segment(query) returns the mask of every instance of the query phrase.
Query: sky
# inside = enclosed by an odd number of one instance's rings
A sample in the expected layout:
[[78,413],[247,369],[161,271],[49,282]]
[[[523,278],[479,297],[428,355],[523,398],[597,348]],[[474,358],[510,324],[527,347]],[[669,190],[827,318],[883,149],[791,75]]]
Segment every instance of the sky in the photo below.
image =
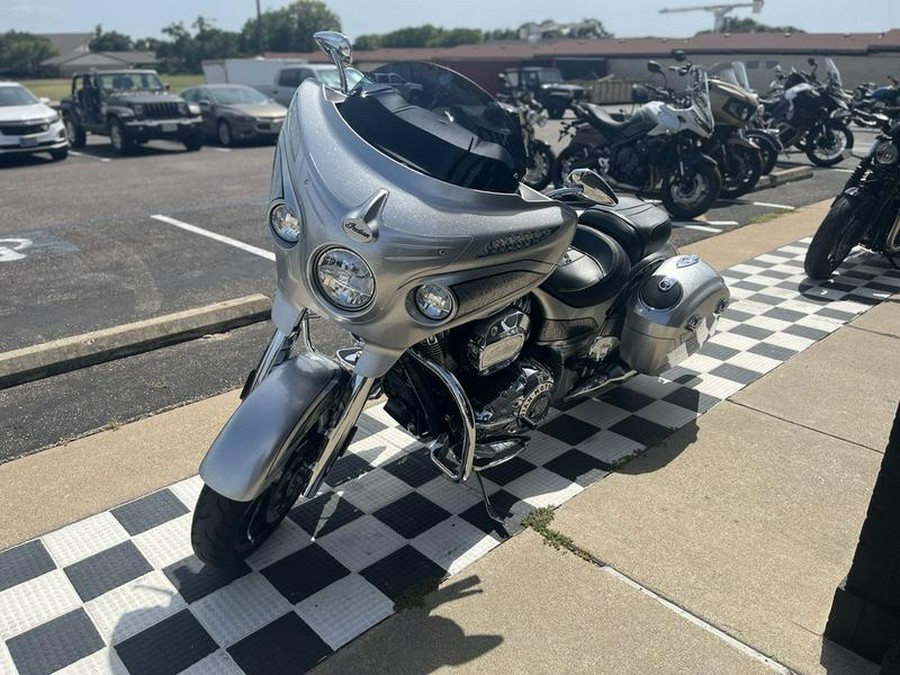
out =
[[[552,19],[558,22],[573,22],[588,18],[600,19],[606,28],[618,37],[687,37],[713,26],[713,14],[705,11],[659,14],[660,7],[685,7],[719,3],[699,0],[598,0],[589,3],[572,1],[566,3],[531,0],[351,0],[326,0],[326,5],[340,17],[343,31],[352,38],[365,33],[385,33],[399,28],[430,23],[440,27],[501,28],[514,28],[526,22]],[[0,0],[0,33],[11,29],[39,33],[66,32],[89,32],[99,23],[107,30],[114,30],[134,37],[161,37],[160,29],[173,22],[182,21],[189,26],[198,15],[214,19],[217,27],[236,31],[256,12],[256,0],[153,0],[149,2],[122,0]],[[751,18],[770,25],[792,25],[810,32],[878,32],[900,27],[900,1],[890,0],[766,0],[761,14],[752,15],[749,7],[737,9],[730,16]],[[279,8],[289,4],[288,0],[262,0],[262,10]]]

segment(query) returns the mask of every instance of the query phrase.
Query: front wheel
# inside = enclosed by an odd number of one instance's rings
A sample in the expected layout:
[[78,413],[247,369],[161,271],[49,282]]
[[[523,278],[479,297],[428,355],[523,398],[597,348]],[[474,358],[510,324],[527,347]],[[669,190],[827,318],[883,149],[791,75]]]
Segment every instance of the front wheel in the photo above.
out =
[[546,106],[549,117],[554,120],[562,119],[568,106],[568,103],[563,101],[555,101],[551,100]]
[[757,144],[762,162],[762,175],[768,175],[775,167],[777,163],[779,151],[779,147],[773,139],[766,133],[761,131],[748,133],[748,137]]
[[527,165],[527,170],[522,182],[528,186],[536,190],[543,190],[550,182],[555,160],[556,159],[550,147],[542,143],[536,143],[534,142],[529,145],[529,153]]
[[64,117],[64,123],[68,139],[72,147],[79,149],[84,148],[86,144],[86,133],[84,129],[73,120],[71,116],[67,114]]
[[66,159],[68,156],[68,148],[63,148],[50,151],[51,158],[55,161],[60,161]]
[[758,182],[763,170],[762,158],[758,149],[740,145],[734,145],[726,149],[726,160],[723,167],[721,197],[729,199],[735,199],[753,190]]
[[690,220],[706,212],[717,199],[722,187],[722,178],[715,165],[705,162],[697,162],[691,165],[684,165],[684,172],[677,169],[664,177],[661,192],[661,198],[663,205],[670,214],[677,218]]
[[862,202],[852,200],[842,194],[834,202],[812,239],[804,261],[804,269],[809,278],[818,280],[827,279],[844,260],[859,240],[862,234],[856,216]]
[[280,475],[264,491],[249,502],[234,501],[218,493],[208,486],[203,487],[199,496],[193,518],[191,533],[191,540],[194,551],[198,558],[205,563],[218,567],[234,566],[256,550],[272,535],[299,497],[309,478],[312,463],[325,441],[320,434],[311,432],[295,443],[295,448]]
[[805,152],[809,160],[818,166],[825,167],[833,166],[844,160],[845,152],[852,149],[854,140],[851,132],[844,124],[834,121],[830,121],[823,125],[816,125],[808,134],[806,138]]
[[230,124],[225,120],[220,120],[217,126],[217,137],[220,144],[224,147],[231,147],[233,141]]
[[188,151],[198,151],[202,148],[203,144],[203,136],[201,132],[196,132],[185,138],[184,143],[185,146]]
[[131,140],[127,135],[123,126],[118,119],[114,118],[109,122],[109,129],[110,139],[113,149],[118,155],[123,156],[129,154],[133,148],[133,144]]

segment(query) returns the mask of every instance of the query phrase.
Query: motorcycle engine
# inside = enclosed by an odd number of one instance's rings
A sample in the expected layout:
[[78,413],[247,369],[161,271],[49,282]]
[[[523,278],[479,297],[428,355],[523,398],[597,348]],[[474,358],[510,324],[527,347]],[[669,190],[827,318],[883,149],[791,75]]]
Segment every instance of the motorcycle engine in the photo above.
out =
[[625,183],[636,186],[642,186],[650,183],[650,164],[647,160],[647,148],[644,140],[638,140],[633,145],[623,147],[615,154],[615,173],[618,180]]
[[491,436],[515,434],[534,427],[546,416],[549,411],[554,380],[551,374],[543,365],[532,359],[524,358],[495,374],[492,378],[480,382],[481,386],[475,389],[469,396],[473,406],[478,438],[481,442],[490,441]]

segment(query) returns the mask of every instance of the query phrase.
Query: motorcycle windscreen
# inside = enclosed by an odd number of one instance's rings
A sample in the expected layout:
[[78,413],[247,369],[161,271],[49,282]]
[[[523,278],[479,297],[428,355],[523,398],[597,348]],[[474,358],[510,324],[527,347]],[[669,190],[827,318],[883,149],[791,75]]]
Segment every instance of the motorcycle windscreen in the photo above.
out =
[[452,70],[432,63],[418,62],[400,62],[387,64],[372,71],[356,85],[339,109],[345,120],[367,142],[398,161],[437,179],[464,187],[495,192],[515,192],[525,171],[526,159],[521,130],[516,120],[504,110],[500,103],[470,80]]
[[708,79],[705,71],[695,66],[696,67],[692,67],[688,75],[688,82],[686,91],[693,108],[702,119],[705,127],[708,127],[709,132],[712,132],[714,121],[710,101]]
[[830,83],[838,87],[842,87],[842,80],[840,72],[835,63],[831,58],[826,58],[825,61],[827,76]]

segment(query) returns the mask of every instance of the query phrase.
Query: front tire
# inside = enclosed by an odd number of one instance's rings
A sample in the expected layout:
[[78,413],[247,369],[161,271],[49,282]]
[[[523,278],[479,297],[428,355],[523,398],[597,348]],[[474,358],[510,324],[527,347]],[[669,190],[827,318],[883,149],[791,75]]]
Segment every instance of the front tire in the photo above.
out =
[[202,148],[203,144],[203,136],[201,132],[196,132],[187,137],[184,141],[184,144],[187,150],[193,152],[198,151]]
[[84,148],[86,144],[86,133],[83,127],[82,127],[75,122],[70,115],[64,115],[64,123],[69,141],[72,147],[79,149]]
[[862,202],[852,200],[841,194],[835,201],[813,237],[805,258],[804,267],[807,276],[816,280],[823,280],[829,278],[845,259],[854,246],[858,243],[861,233],[855,218]]
[[249,502],[235,501],[220,494],[208,486],[204,486],[199,496],[192,521],[191,540],[195,554],[202,562],[218,567],[230,567],[237,564],[260,547],[273,534],[299,497],[308,479],[312,464],[325,441],[321,435],[311,431],[298,441],[280,475],[264,491]]
[[551,149],[547,146],[541,143],[531,143],[529,150],[529,155],[526,173],[522,182],[533,189],[538,190],[542,190],[550,183],[554,165],[556,159]]
[[734,145],[727,150],[728,154],[725,164],[725,170],[722,174],[722,182],[721,197],[729,199],[735,199],[753,190],[758,182],[763,170],[763,165],[760,153],[757,149],[739,145]]
[[685,167],[686,171],[683,175],[677,170],[669,174],[664,178],[661,192],[661,198],[663,205],[670,214],[679,219],[690,220],[706,212],[717,199],[722,188],[722,178],[716,166],[705,162],[698,162]]
[[751,133],[747,136],[758,145],[761,159],[762,159],[762,175],[768,175],[775,168],[778,159],[779,149],[775,141],[765,132]]
[[217,126],[217,137],[220,144],[224,147],[230,147],[233,143],[233,139],[230,124],[225,120],[220,120]]
[[546,106],[549,118],[555,120],[562,119],[569,105],[565,102],[555,101],[551,101]]
[[852,149],[854,141],[852,133],[846,126],[838,122],[829,122],[822,127],[818,125],[811,130],[806,137],[805,152],[810,161],[818,166],[825,167],[831,167],[843,161],[845,152]]
[[68,148],[63,148],[59,149],[50,151],[51,158],[55,161],[60,161],[66,159],[68,156]]
[[109,131],[111,144],[117,155],[124,156],[130,154],[133,147],[133,142],[127,135],[123,126],[118,119],[114,118],[109,122]]

